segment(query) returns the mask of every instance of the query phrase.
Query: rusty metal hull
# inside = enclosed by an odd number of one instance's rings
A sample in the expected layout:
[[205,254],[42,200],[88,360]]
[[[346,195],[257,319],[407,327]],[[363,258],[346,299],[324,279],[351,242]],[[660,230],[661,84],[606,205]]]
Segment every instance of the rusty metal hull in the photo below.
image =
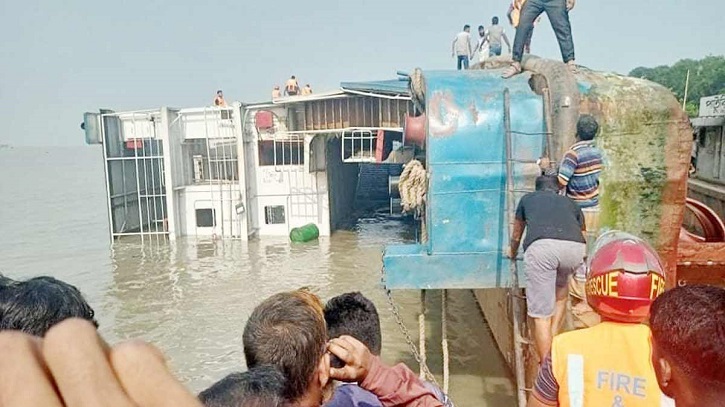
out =
[[583,70],[577,76],[582,95],[580,113],[588,113],[596,116],[602,129],[595,142],[604,152],[606,166],[601,177],[601,227],[622,230],[646,239],[656,248],[666,268],[668,285],[672,286],[676,280],[677,254],[680,228],[684,214],[687,189],[687,173],[692,142],[692,132],[689,120],[670,91],[662,86],[644,80]]

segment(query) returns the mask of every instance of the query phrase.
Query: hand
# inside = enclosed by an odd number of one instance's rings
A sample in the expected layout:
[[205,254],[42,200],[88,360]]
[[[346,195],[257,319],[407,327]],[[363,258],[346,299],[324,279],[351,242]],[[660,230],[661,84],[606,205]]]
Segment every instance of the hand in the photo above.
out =
[[511,247],[507,247],[505,254],[507,258],[511,259],[515,259],[516,255],[516,253],[512,252]]
[[363,343],[350,336],[344,335],[331,340],[328,344],[328,351],[344,362],[345,366],[341,368],[330,368],[330,377],[336,380],[348,382],[361,382],[367,377],[372,361],[373,356],[367,347]]
[[37,338],[18,332],[9,331],[0,333],[0,391],[0,405],[11,406],[85,407],[101,405],[119,407],[154,407],[168,405],[187,407],[201,407],[199,401],[180,384],[168,371],[162,355],[156,348],[141,342],[126,342],[111,348],[98,335],[95,328],[89,322],[77,319],[69,319],[50,329],[44,339]]
[[547,170],[550,166],[551,162],[549,157],[542,157],[538,160],[538,164],[540,168],[542,171]]
[[571,11],[575,6],[576,2],[576,0],[567,0],[566,5],[567,11]]

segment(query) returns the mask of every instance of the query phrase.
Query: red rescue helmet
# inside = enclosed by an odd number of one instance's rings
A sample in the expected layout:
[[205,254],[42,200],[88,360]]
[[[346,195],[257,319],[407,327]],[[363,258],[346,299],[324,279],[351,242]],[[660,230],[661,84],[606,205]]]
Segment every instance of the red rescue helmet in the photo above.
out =
[[638,323],[648,319],[650,306],[656,297],[665,290],[665,274],[657,253],[647,242],[633,235],[619,231],[610,231],[601,235],[595,244],[589,259],[586,286],[586,294],[588,302],[601,317],[616,321],[630,323]]

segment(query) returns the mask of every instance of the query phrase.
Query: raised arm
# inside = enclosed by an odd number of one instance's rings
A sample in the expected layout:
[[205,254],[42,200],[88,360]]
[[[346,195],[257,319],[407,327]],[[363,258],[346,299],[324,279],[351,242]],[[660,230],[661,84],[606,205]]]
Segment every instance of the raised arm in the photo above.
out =
[[355,381],[359,383],[361,387],[375,394],[385,407],[399,406],[422,407],[442,407],[443,405],[413,372],[402,363],[392,367],[385,366],[377,356],[372,355],[364,344],[352,337],[344,335],[329,342],[328,350],[346,363],[343,368],[330,368],[330,377],[334,379],[348,382]]

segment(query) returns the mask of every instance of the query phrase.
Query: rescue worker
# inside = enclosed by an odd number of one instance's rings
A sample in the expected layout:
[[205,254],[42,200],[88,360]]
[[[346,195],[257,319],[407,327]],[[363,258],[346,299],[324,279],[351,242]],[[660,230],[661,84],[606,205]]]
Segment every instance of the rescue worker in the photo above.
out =
[[593,254],[589,260],[586,287],[587,298],[592,307],[600,314],[603,322],[590,328],[567,332],[554,337],[550,354],[542,362],[528,406],[604,406],[629,407],[675,405],[660,391],[650,357],[652,350],[650,330],[643,322],[648,318],[650,305],[665,289],[665,276],[661,263],[655,251],[645,241],[624,232],[612,231],[602,235],[595,244]]

